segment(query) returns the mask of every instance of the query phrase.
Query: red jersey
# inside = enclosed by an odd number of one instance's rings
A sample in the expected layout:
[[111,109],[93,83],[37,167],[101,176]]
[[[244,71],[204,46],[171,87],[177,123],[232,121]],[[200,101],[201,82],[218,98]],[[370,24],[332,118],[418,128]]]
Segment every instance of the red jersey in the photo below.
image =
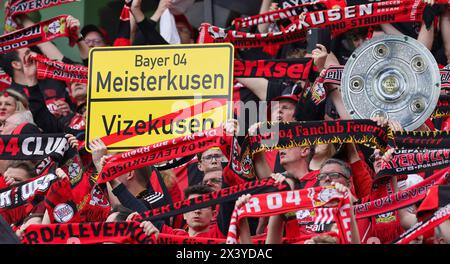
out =
[[[212,224],[207,232],[200,233],[194,236],[194,237],[213,238],[226,238],[221,232],[217,224]],[[174,235],[185,236],[189,236],[189,233],[184,230],[172,228],[166,225],[163,225],[161,232],[161,233]]]

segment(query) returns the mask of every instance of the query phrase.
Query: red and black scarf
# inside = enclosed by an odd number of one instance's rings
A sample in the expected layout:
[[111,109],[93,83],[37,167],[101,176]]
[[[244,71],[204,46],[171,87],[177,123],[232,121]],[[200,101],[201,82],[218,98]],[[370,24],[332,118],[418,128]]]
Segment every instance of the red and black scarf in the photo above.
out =
[[79,1],[80,0],[9,0],[9,4],[5,10],[6,16],[11,16],[13,17],[20,14],[25,14],[33,12],[39,10],[67,3]]
[[140,216],[146,220],[153,221],[170,217],[187,212],[221,203],[237,200],[242,194],[250,193],[250,194],[271,192],[284,190],[288,188],[287,183],[277,183],[271,178],[265,178],[267,179],[258,180],[238,185],[236,185],[210,193],[201,195],[194,198],[181,201],[148,211],[141,213]]
[[41,160],[49,156],[59,160],[63,157],[65,153],[70,147],[67,140],[63,135],[55,134],[38,135],[26,134],[22,134],[20,135],[0,135],[0,159],[5,160]]
[[70,41],[70,45],[72,46],[75,44],[78,37],[68,30],[66,20],[68,15],[62,15],[36,24],[32,26],[25,28],[9,33],[0,36],[0,54],[6,53],[18,49],[33,46],[45,42],[50,41],[56,38],[64,37],[68,37]]
[[419,236],[426,233],[447,220],[450,219],[450,186],[446,185],[447,186],[435,186],[431,188],[427,196],[417,211],[418,216],[426,212],[428,213],[434,211],[431,216],[422,221],[421,221],[412,227],[400,236],[394,243],[399,244],[407,244]]
[[107,162],[100,173],[98,179],[98,183],[103,183],[111,180],[127,172],[164,161],[185,156],[191,155],[205,151],[213,147],[218,147],[224,144],[222,134],[222,128],[217,128],[204,131],[162,142],[139,148],[126,152],[115,155],[107,159]]
[[13,17],[20,14],[25,14],[33,12],[39,10],[67,3],[74,2],[80,0],[50,0],[52,1],[46,0],[8,0],[5,9],[5,24],[4,28],[5,32],[11,32],[17,30],[18,26],[14,21]]
[[[305,209],[309,209],[322,207],[334,200],[339,200],[339,207],[331,209],[331,213],[317,214],[314,220],[316,222],[329,222],[334,221],[338,223],[342,243],[350,243],[351,239],[350,222],[350,213],[351,207],[348,197],[342,197],[334,188],[324,187],[306,189],[255,195],[250,198],[249,202],[244,205],[240,208],[236,208],[233,212],[227,237],[227,244],[236,244],[239,236],[238,225],[240,219],[248,217],[265,217]],[[317,211],[325,210],[328,212],[330,208],[322,208]]]
[[46,175],[33,179],[0,190],[0,210],[16,208],[30,202],[36,204],[44,199],[44,197],[47,192],[52,184],[58,179],[56,175],[51,173]]
[[449,176],[448,172],[450,168],[448,168],[437,172],[423,181],[417,184],[406,189],[366,203],[356,205],[352,208],[354,208],[356,218],[359,219],[373,216],[397,210],[401,208],[407,207],[418,202],[423,200],[427,196],[427,192],[431,187],[435,185],[445,184],[449,181]]
[[73,82],[87,84],[88,76],[88,68],[84,66],[78,65],[68,64],[51,60],[46,57],[42,55],[37,55],[32,58],[37,62],[37,79],[52,79],[59,80],[72,83]]
[[433,150],[421,149],[396,149],[392,155],[392,159],[387,162],[384,160],[382,160],[381,168],[380,172],[376,175],[375,179],[390,175],[402,175],[411,174],[419,172],[426,170],[432,170],[432,171],[450,166],[450,149],[437,149]]
[[113,243],[148,244],[150,238],[146,236],[142,229],[139,222],[93,222],[91,223],[71,223],[61,224],[39,225],[31,225],[26,228],[24,233],[23,244],[86,244]]
[[260,34],[255,34],[231,30],[227,30],[204,23],[200,27],[199,43],[214,43],[231,42],[237,48],[252,48],[291,43],[292,42],[301,41],[306,39],[306,31],[311,28],[322,28],[326,27],[330,28],[333,37],[355,28],[364,27],[387,23],[408,22],[422,21],[422,15],[425,5],[419,0],[408,0],[398,1],[387,1],[350,6],[339,9],[332,9],[310,12],[305,12],[306,16],[305,20],[298,20],[279,32],[275,32]]

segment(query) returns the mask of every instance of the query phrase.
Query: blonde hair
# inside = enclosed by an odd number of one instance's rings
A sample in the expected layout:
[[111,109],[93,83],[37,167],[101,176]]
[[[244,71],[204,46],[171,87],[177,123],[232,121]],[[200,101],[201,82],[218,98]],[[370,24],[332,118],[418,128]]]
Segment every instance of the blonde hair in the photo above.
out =
[[16,99],[16,113],[19,112],[27,111],[28,110],[21,101],[20,101]]
[[8,97],[10,96],[15,99],[16,107],[16,112],[20,112],[24,111],[29,110],[29,104],[28,100],[25,96],[18,92],[12,89],[8,88],[1,93],[0,96]]

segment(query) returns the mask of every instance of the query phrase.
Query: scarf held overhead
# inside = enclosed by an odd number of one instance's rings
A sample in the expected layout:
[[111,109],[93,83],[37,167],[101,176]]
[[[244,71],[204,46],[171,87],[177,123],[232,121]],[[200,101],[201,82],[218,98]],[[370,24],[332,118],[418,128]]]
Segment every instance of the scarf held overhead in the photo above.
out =
[[32,58],[37,62],[37,79],[53,79],[73,83],[73,82],[87,84],[88,72],[88,68],[84,66],[68,64],[51,60],[46,57],[42,55],[37,55]]
[[[349,211],[341,214],[347,218],[351,217],[350,216],[350,206],[348,198],[343,196],[333,188],[325,187],[314,188],[299,190],[262,194],[252,196],[248,202],[240,208],[235,208],[232,217],[227,238],[227,244],[233,244],[237,243],[238,233],[237,225],[242,218],[253,217],[265,217],[305,209],[309,209],[323,207],[335,199],[340,203],[345,200],[345,208]],[[331,213],[317,214],[314,222],[329,222],[338,220],[340,212],[343,208],[342,203],[338,208],[332,208]],[[350,229],[350,221],[347,219],[344,229],[347,230],[342,234],[346,234]],[[330,211],[329,208],[322,208],[323,210]],[[347,238],[341,241],[350,242]]]
[[142,229],[139,222],[94,222],[90,223],[74,223],[60,224],[38,225],[31,225],[26,228],[24,233],[23,244],[95,244],[108,242],[111,243],[122,243],[141,244],[148,243],[149,237],[146,236]]
[[29,27],[25,28],[0,36],[0,54],[12,51],[18,49],[33,46],[45,42],[50,41],[56,38],[65,37],[69,37],[71,47],[76,43],[77,37],[68,30],[66,20],[68,15],[62,15],[33,25]]
[[107,162],[99,174],[98,183],[103,183],[111,180],[127,172],[164,161],[181,157],[191,155],[205,151],[213,147],[218,147],[224,144],[222,136],[222,128],[217,128],[200,132],[147,146],[115,155],[107,159]]
[[166,218],[187,212],[221,203],[232,201],[238,199],[242,194],[253,193],[261,193],[285,190],[289,186],[285,183],[277,183],[271,178],[265,178],[267,179],[258,180],[237,185],[222,189],[221,190],[206,194],[190,199],[181,201],[148,211],[141,213],[140,216],[146,220],[153,221]]
[[52,183],[58,179],[56,175],[50,173],[50,174],[42,176],[38,178],[27,181],[4,189],[0,190],[0,210],[15,208],[30,202],[34,200],[43,200],[45,194],[49,189]]
[[7,7],[5,10],[6,16],[11,16],[13,17],[20,14],[26,14],[39,10],[49,8],[55,6],[73,2],[76,2],[80,0],[17,0],[15,1],[9,1],[8,9]]
[[60,160],[64,155],[64,154],[70,147],[67,140],[63,135],[57,134],[36,135],[28,134],[24,134],[20,135],[0,135],[0,160],[41,160],[49,156],[53,157],[56,160]]
[[422,20],[422,15],[425,5],[419,0],[407,0],[401,1],[397,0],[364,4],[346,7],[341,9],[330,9],[321,11],[309,12],[305,12],[305,16],[304,20],[299,20],[279,32],[274,32],[259,34],[255,34],[231,30],[227,30],[204,23],[201,25],[198,43],[212,43],[231,42],[237,48],[254,48],[301,41],[306,39],[306,31],[311,28],[330,28],[332,35],[336,36],[352,29],[387,23],[406,22],[414,22]]
[[389,161],[382,160],[381,167],[381,171],[376,175],[376,179],[389,175],[410,174],[417,173],[426,170],[435,170],[447,167],[450,165],[450,149],[436,149],[432,150],[420,149],[396,149]]

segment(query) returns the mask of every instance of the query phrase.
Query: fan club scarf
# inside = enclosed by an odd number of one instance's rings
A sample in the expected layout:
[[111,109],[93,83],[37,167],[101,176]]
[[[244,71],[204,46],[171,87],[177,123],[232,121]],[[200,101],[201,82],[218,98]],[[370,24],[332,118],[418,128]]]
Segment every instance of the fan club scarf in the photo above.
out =
[[431,187],[435,185],[446,184],[449,179],[448,167],[447,169],[438,172],[427,178],[423,181],[411,187],[393,194],[362,204],[356,205],[353,208],[357,219],[369,217],[382,214],[388,212],[394,211],[409,206],[422,200],[427,196],[427,192]]
[[415,149],[396,149],[393,154],[391,159],[388,161],[383,160],[381,166],[381,171],[376,175],[375,179],[390,175],[402,175],[411,174],[419,172],[426,170],[435,170],[443,168],[450,166],[450,149],[425,150]]
[[[445,149],[450,148],[450,131],[421,132],[415,131],[392,131],[388,128],[378,126],[371,120],[359,119],[361,120],[314,121],[300,122],[262,122],[255,136],[247,136],[244,141],[239,156],[235,155],[235,151],[232,152],[231,159],[232,170],[245,179],[251,179],[255,177],[252,159],[254,154],[262,151],[282,149],[304,146],[308,146],[320,144],[339,143],[348,143],[363,144],[367,146],[385,150],[388,145],[396,148],[417,149],[415,148],[432,149]],[[444,159],[446,154],[439,152],[431,152],[430,155],[444,155]],[[440,162],[439,164],[432,162],[433,166],[445,166]]]
[[80,0],[8,0],[5,9],[5,27],[4,25],[5,32],[15,31],[18,27],[13,18],[15,16],[21,14],[26,14],[35,11],[67,3],[74,2]]
[[374,1],[354,0],[340,1],[342,0],[318,0],[314,1],[310,0],[281,0],[277,2],[280,9],[253,16],[242,18],[236,18],[232,23],[236,29],[248,27],[265,23],[271,23],[276,22],[279,20],[298,17],[302,12],[310,12],[320,10],[339,8],[343,8],[349,6],[364,4],[368,4],[372,2],[380,2],[381,0]]
[[111,180],[127,172],[140,168],[158,163],[167,160],[191,155],[205,151],[213,147],[218,147],[225,144],[222,134],[222,128],[217,128],[204,131],[158,143],[115,155],[107,159],[107,162],[100,173],[98,179],[98,183],[103,183]]
[[187,212],[221,203],[237,200],[241,195],[249,193],[253,194],[256,193],[261,193],[279,191],[287,189],[288,185],[285,183],[277,183],[271,178],[264,179],[233,186],[219,190],[219,191],[201,195],[191,199],[181,201],[148,211],[141,213],[140,216],[146,220],[153,221],[166,218]]
[[[160,244],[226,244],[226,239],[194,237],[167,234],[161,233],[157,236],[145,237],[142,234],[141,228],[138,227],[137,222],[116,222],[112,223],[59,224],[41,225],[31,225],[25,230],[25,234],[22,244],[84,244],[113,243],[125,243]],[[282,244],[302,243],[318,234],[292,238],[282,238]],[[259,238],[252,238],[253,244],[265,244],[265,237]],[[336,232],[329,232],[319,234],[330,236],[337,237]],[[83,237],[79,236],[82,232]]]
[[36,24],[30,27],[22,29],[0,36],[0,54],[12,51],[18,49],[33,46],[45,42],[50,41],[56,38],[63,37],[69,37],[70,45],[73,46],[76,42],[77,36],[68,30],[66,20],[68,15],[62,15]]
[[114,243],[147,244],[150,238],[146,236],[142,229],[139,222],[95,222],[91,223],[73,223],[61,224],[39,225],[30,225],[25,229],[24,238],[22,241],[23,244],[83,244]]
[[306,31],[310,28],[319,28],[330,27],[333,37],[350,30],[356,28],[388,23],[407,22],[421,21],[423,10],[425,6],[420,0],[409,0],[401,1],[397,0],[364,4],[346,7],[339,9],[329,9],[324,11],[306,12],[305,20],[299,20],[281,31],[261,34],[255,34],[231,30],[227,30],[204,23],[201,25],[199,39],[199,43],[212,43],[231,42],[237,48],[252,48],[268,46],[279,44],[285,44],[306,39]]
[[32,58],[37,62],[37,79],[52,79],[59,80],[72,83],[73,82],[87,84],[88,72],[88,68],[84,66],[78,65],[67,64],[51,60],[46,57],[42,55],[37,55]]
[[282,8],[280,9],[253,16],[242,18],[238,18],[234,19],[232,23],[235,27],[236,30],[243,28],[249,27],[266,23],[272,23],[276,22],[280,20],[291,18],[298,16],[305,11],[312,11],[320,9],[326,9],[320,5],[322,1],[315,1],[312,3],[308,0],[302,2],[302,4],[294,3],[292,5],[285,2],[279,6]]
[[324,187],[307,189],[256,195],[252,196],[248,202],[240,208],[235,208],[230,223],[227,239],[227,244],[236,244],[239,236],[238,231],[238,223],[242,218],[253,217],[265,217],[305,209],[310,209],[324,206],[334,200],[338,200],[339,204],[338,208],[327,208],[317,209],[317,212],[326,211],[331,213],[318,213],[315,222],[330,222],[332,221],[341,222],[337,225],[344,225],[341,234],[346,234],[341,236],[341,242],[350,243],[350,203],[348,197],[343,198],[334,188]]
[[311,58],[300,58],[298,59],[270,60],[251,60],[247,61],[235,60],[234,63],[234,77],[257,78],[261,77],[266,78],[288,78],[296,80],[300,79],[307,80],[312,66],[312,62]]
[[53,174],[50,174],[15,185],[14,185],[4,189],[0,190],[0,210],[15,208],[30,202],[43,200],[45,194],[49,189],[50,185],[58,179],[56,175]]
[[[373,2],[383,2],[383,0],[378,0],[374,1],[368,0],[349,0],[345,1],[337,0],[320,0],[316,1],[306,0],[280,0],[279,5],[280,9],[273,11],[248,17],[235,19],[232,24],[234,24],[237,31],[242,27],[248,27],[265,23],[271,23],[288,18],[292,21],[295,21],[302,12],[310,12],[319,10],[334,9],[342,9],[357,5],[369,4]],[[418,5],[419,1],[415,1],[413,7]],[[441,2],[445,5],[447,0],[441,0]]]
[[450,186],[433,186],[417,211],[417,215],[425,214],[423,213],[428,212],[433,212],[431,216],[422,221],[421,221],[412,227],[400,236],[394,243],[399,244],[407,244],[419,236],[426,233],[450,218],[450,200],[449,196],[450,192]]
[[411,149],[418,148],[431,149],[435,149],[450,148],[450,131],[395,131],[389,141],[391,146],[395,148],[407,148]]
[[0,135],[0,160],[41,160],[49,156],[51,156],[57,159],[61,159],[64,155],[64,154],[70,147],[66,138],[62,135],[56,134],[36,135],[26,134],[21,135]]
[[445,205],[447,206],[441,208],[434,213],[433,216],[426,220],[422,221],[418,223],[408,230],[403,234],[401,236],[398,240],[393,243],[398,244],[407,244],[419,236],[424,234],[429,231],[438,226],[450,218],[450,204]]
[[[266,150],[282,149],[303,146],[307,146],[319,144],[340,143],[357,143],[366,144],[381,149],[385,149],[387,144],[388,136],[388,129],[377,126],[376,123],[370,120],[340,120],[338,121],[319,121],[297,122],[265,122],[259,127],[257,135],[247,137],[246,141],[250,147],[252,155],[261,151]],[[270,132],[265,132],[265,128]],[[275,132],[276,128],[279,131]]]
[[5,10],[6,16],[11,16],[13,17],[20,14],[25,14],[33,12],[39,10],[67,3],[79,1],[80,0],[14,0],[10,0],[8,6]]
[[313,121],[299,122],[263,122],[259,129],[258,134],[254,136],[247,136],[244,145],[251,150],[251,155],[264,150],[284,149],[288,148],[321,144],[338,143],[350,143],[363,144],[370,147],[374,147],[382,150],[386,148],[388,144],[396,148],[407,148],[412,149],[417,148],[440,149],[450,147],[450,131],[391,131],[389,128],[377,126],[372,120],[360,119],[358,120]]

